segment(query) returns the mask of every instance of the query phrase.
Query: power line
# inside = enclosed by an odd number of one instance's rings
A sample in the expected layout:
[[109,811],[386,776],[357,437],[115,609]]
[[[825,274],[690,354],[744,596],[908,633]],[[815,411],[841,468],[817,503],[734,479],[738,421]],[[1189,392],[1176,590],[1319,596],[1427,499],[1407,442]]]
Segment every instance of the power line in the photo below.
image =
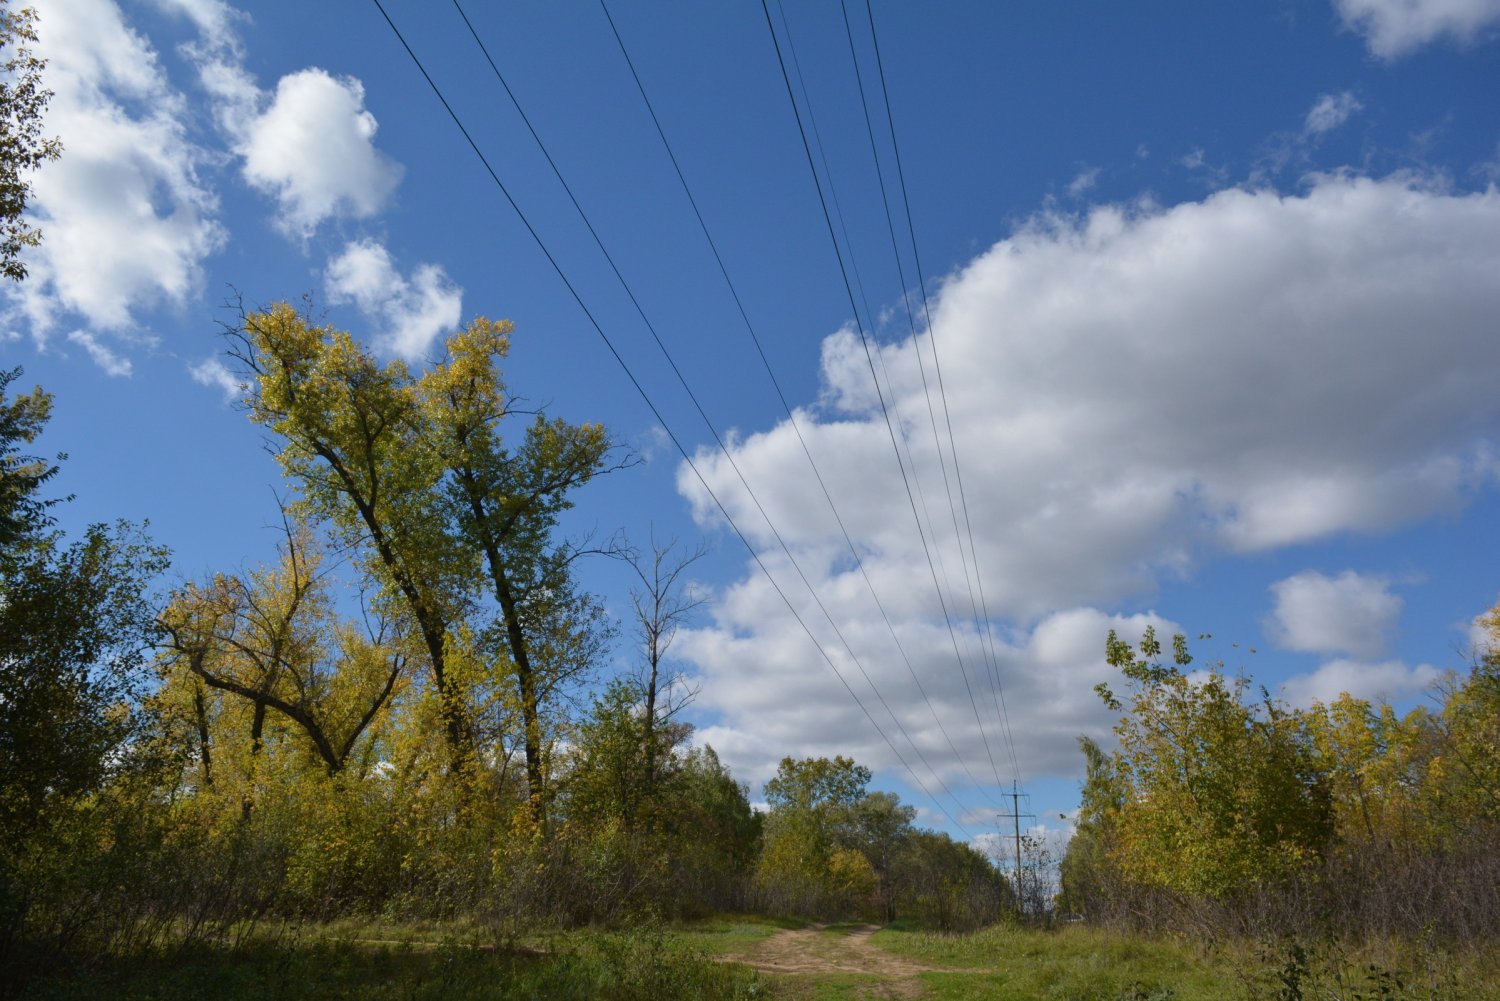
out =
[[900,459],[900,451],[885,398],[876,375],[867,337],[859,318],[842,252],[835,237],[826,199],[814,165],[800,111],[797,107],[785,63],[766,0],[760,0],[791,105],[793,109],[809,168],[812,173],[827,229],[834,248],[850,305],[875,385],[877,395],[905,486],[910,506],[926,556],[936,592],[960,667],[960,671],[998,787],[1001,783],[991,747],[978,712],[978,708],[958,644],[956,631],[938,580],[936,566],[921,523],[911,485]]
[[[890,201],[866,94],[864,79],[848,13],[847,0],[840,0],[841,13],[875,174],[880,194],[881,204],[895,264],[914,355],[927,408],[934,446],[947,499],[956,545],[980,648],[980,657],[987,669],[992,697],[996,694],[997,675],[992,646],[987,652],[984,641],[985,626],[981,621],[958,520],[958,511],[940,438],[932,396],[920,347],[915,317],[911,304],[905,270],[890,207]],[[928,511],[920,477],[917,473],[915,460],[908,443],[908,453],[924,514],[928,516],[929,529],[933,534],[939,567],[950,591],[954,591],[943,557],[943,549],[937,539],[938,532]],[[995,705],[997,720],[1001,715],[997,700]],[[1008,723],[1001,722],[1006,729],[1008,737]]]
[[659,349],[773,536],[864,679],[901,734],[912,747],[919,759],[947,795],[954,796],[894,712],[840,629],[752,488],[716,426],[708,415],[620,269],[538,133],[458,0],[453,0],[453,4],[505,92],[594,241]]
[[959,751],[943,724],[903,645],[887,611],[878,594],[813,455],[794,412],[777,377],[694,195],[617,26],[605,0],[600,0],[600,5],[666,152],[743,322],[767,373],[823,495],[860,573],[903,661],[936,725],[976,789],[981,785],[968,768],[967,759]]
[[907,225],[930,344],[954,463],[955,478],[958,486],[966,530],[974,560],[975,574],[999,699],[1013,767],[1019,777],[1019,764],[1003,688],[999,678],[998,660],[995,655],[995,639],[983,587],[983,581],[961,469],[938,353],[936,333],[932,320],[926,282],[921,263],[901,156],[871,2],[864,0],[880,82]]
[[380,0],[372,0],[384,19],[484,168],[585,316],[702,486],[773,588],[849,694],[919,787],[965,836],[972,836],[959,819],[937,800],[849,684],[741,530],[640,382],[510,192],[463,122],[391,17]]

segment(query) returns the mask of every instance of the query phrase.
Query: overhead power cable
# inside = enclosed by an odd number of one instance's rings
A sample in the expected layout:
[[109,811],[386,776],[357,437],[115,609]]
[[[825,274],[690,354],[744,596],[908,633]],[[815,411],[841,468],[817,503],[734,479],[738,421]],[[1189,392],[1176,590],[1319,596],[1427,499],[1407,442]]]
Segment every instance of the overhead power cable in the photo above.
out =
[[945,793],[952,797],[951,791],[892,709],[839,627],[748,481],[720,432],[704,408],[651,320],[541,138],[458,0],[453,0],[453,4],[507,96],[578,214],[649,333],[768,528],[854,664],[898,730]]
[[668,423],[547,245],[530,221],[472,135],[380,0],[372,0],[380,14],[483,166],[485,170],[608,350],[724,518],[801,628],[808,636],[842,685],[918,786],[967,838],[973,835],[931,792],[843,675],[749,541]]
[[906,490],[913,518],[916,523],[935,589],[960,667],[960,671],[995,779],[997,788],[1002,784],[989,740],[978,711],[978,707],[958,643],[957,632],[939,581],[936,565],[922,525],[912,487],[901,460],[899,446],[888,406],[876,375],[868,337],[859,318],[847,267],[836,237],[821,181],[818,176],[800,111],[797,106],[785,62],[766,0],[760,1],[796,121],[809,168],[812,174],[827,230],[835,252],[843,282],[875,387],[876,393]]
[[[958,509],[940,436],[925,364],[923,360],[904,266],[890,206],[890,202],[866,92],[864,78],[848,14],[847,0],[840,0],[841,12],[872,162],[880,195],[881,205],[895,265],[914,358],[916,362],[947,502],[965,586],[980,646],[981,661],[989,668],[983,636],[984,625],[979,621],[979,610],[969,572],[969,562],[963,546],[963,536],[958,523]],[[920,476],[916,471],[915,457],[910,460],[917,483],[917,490],[937,551],[938,566],[951,594],[954,590],[943,555],[943,548],[938,542],[938,531],[928,510]],[[987,670],[992,694],[995,689],[994,670]],[[897,401],[892,387],[893,406]],[[997,721],[1000,708],[996,703]]]
[[989,643],[1002,715],[1013,767],[1019,780],[1020,770],[1003,687],[1000,681],[993,628],[984,593],[983,582],[957,447],[939,359],[936,332],[932,319],[925,277],[921,263],[901,156],[871,1],[864,1],[891,139],[893,153],[923,308],[926,327],[931,348],[948,435],[965,526],[975,566],[975,575],[985,630]]
[[933,702],[915,669],[891,619],[874,586],[863,559],[846,526],[802,430],[801,425],[777,377],[720,252],[617,25],[610,12],[606,0],[600,0],[600,5],[664,148],[741,318],[830,510],[837,524],[856,567],[860,573],[902,659],[937,727],[972,783],[978,788],[982,785],[969,770],[967,759],[960,751],[944,726]]

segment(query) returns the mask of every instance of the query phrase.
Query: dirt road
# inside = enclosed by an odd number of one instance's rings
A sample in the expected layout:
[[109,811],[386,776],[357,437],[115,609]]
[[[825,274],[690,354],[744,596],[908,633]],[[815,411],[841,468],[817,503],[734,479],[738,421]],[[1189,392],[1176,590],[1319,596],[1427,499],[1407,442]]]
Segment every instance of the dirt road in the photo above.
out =
[[875,978],[863,996],[878,998],[912,998],[920,995],[922,987],[918,977],[921,973],[939,971],[943,968],[924,965],[890,954],[872,943],[871,938],[878,928],[872,924],[831,930],[826,926],[782,931],[740,954],[724,957],[771,974],[791,976],[836,973],[866,975]]

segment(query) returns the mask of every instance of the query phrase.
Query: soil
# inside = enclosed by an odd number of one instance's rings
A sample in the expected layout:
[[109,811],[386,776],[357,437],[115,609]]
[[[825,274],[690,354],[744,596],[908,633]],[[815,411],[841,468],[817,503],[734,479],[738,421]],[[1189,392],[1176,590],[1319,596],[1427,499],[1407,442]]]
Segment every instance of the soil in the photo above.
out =
[[829,934],[825,924],[805,929],[781,931],[743,953],[723,957],[770,974],[794,975],[838,973],[867,975],[878,979],[863,996],[879,998],[910,998],[919,996],[922,990],[919,973],[940,971],[944,968],[920,964],[888,953],[873,944],[871,937],[879,928],[873,924],[840,929],[841,934]]

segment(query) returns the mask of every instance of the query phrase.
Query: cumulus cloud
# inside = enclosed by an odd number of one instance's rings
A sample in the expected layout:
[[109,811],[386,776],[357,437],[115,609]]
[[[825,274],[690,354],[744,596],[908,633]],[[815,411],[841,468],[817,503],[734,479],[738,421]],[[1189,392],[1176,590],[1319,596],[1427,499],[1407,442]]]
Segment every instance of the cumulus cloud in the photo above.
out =
[[337,77],[316,66],[282,76],[273,91],[263,90],[244,66],[244,53],[236,31],[249,17],[221,0],[153,0],[158,7],[186,18],[198,29],[199,38],[182,49],[197,68],[201,85],[211,98],[215,120],[241,162],[243,175],[248,184],[278,201],[277,226],[286,234],[306,240],[328,218],[370,218],[384,207],[402,175],[401,166],[375,148],[378,121],[364,106],[364,85],[354,77]]
[[830,582],[823,599],[858,659],[858,667],[815,610],[799,609],[844,677],[896,748],[893,752],[820,655],[812,640],[786,615],[780,599],[763,577],[752,576],[734,586],[713,607],[713,624],[680,633],[674,653],[696,666],[697,706],[716,714],[718,721],[699,730],[696,739],[712,744],[738,776],[756,785],[770,777],[789,747],[808,755],[852,754],[859,762],[908,777],[902,757],[932,793],[953,808],[941,791],[943,784],[955,792],[974,785],[1007,784],[1018,771],[1022,778],[1076,773],[1081,759],[1075,742],[1080,732],[1107,741],[1113,720],[1092,689],[1112,674],[1104,659],[1104,640],[1110,628],[1134,642],[1148,624],[1167,634],[1178,627],[1154,615],[1112,616],[1087,607],[1050,614],[1031,629],[997,636],[995,663],[989,666],[972,623],[957,630],[963,666],[942,623],[897,615],[893,624],[913,669],[909,670],[863,587],[846,578]]
[[1286,649],[1306,652],[1351,654],[1362,657],[1375,657],[1384,652],[1403,605],[1402,598],[1390,592],[1390,582],[1384,578],[1347,571],[1333,578],[1309,570],[1271,584],[1274,607],[1267,625],[1273,640]]
[[408,279],[399,273],[386,247],[372,240],[352,241],[329,263],[326,276],[330,296],[334,302],[353,302],[377,327],[380,348],[412,360],[426,354],[437,337],[456,328],[460,322],[462,293],[438,264],[419,264]]
[[1341,126],[1353,115],[1363,109],[1363,105],[1349,90],[1336,94],[1327,94],[1321,95],[1307,114],[1304,121],[1304,133],[1308,135],[1316,135],[1328,132]]
[[1282,687],[1282,695],[1291,705],[1306,708],[1314,702],[1331,703],[1344,693],[1371,700],[1383,699],[1394,701],[1417,694],[1433,686],[1442,676],[1442,672],[1427,663],[1410,667],[1397,660],[1374,662],[1345,659],[1338,659],[1323,664],[1314,673],[1292,677]]
[[1392,59],[1408,54],[1425,45],[1444,38],[1463,44],[1473,43],[1491,31],[1500,20],[1500,0],[1334,0],[1334,4],[1345,26],[1363,36],[1370,51],[1381,58]]
[[364,106],[364,87],[356,78],[338,78],[314,67],[282,77],[267,109],[247,122],[237,150],[244,158],[244,176],[253,186],[277,198],[280,209],[279,225],[289,233],[306,237],[323,221],[334,216],[366,218],[379,211],[395,188],[401,173],[400,167],[377,150],[373,142],[377,127],[376,119]]
[[[1100,655],[1103,618],[1079,623],[1078,657],[1041,657],[1072,609],[1133,600],[1218,553],[1266,551],[1344,533],[1381,531],[1459,506],[1496,479],[1495,443],[1500,434],[1500,343],[1492,334],[1500,301],[1500,192],[1461,194],[1404,177],[1379,178],[1314,176],[1300,195],[1236,188],[1172,207],[1104,206],[1078,216],[1039,216],[947,279],[934,303],[934,327],[989,614],[1014,626],[1003,632],[996,671],[1025,719],[1024,774],[1076,769],[1075,734],[1097,724],[1088,692]],[[888,399],[900,406],[917,486],[908,498],[856,335],[840,330],[824,342],[822,406],[797,411],[799,427],[919,676],[941,692],[945,722],[968,749],[979,742],[943,619],[970,617],[973,568],[945,507],[942,459],[916,418],[927,414],[912,341],[882,346]],[[839,751],[879,752],[878,739],[767,584],[749,572],[719,603],[717,627],[698,631],[684,648],[705,678],[702,699],[726,718],[704,734],[739,768],[762,772],[790,739]],[[855,649],[869,652],[893,686],[907,676],[849,554],[788,421],[735,440],[734,460]],[[724,456],[704,449],[694,460],[737,523],[800,603],[801,584]],[[706,528],[722,519],[690,470],[681,469],[678,486]],[[944,744],[909,682],[892,703],[920,707],[909,720],[919,743]],[[933,510],[922,529],[945,594],[941,602],[910,510]],[[914,343],[932,376],[933,338],[924,332]],[[965,654],[976,688],[983,658]],[[959,627],[961,645],[974,646],[973,625]],[[821,643],[846,660],[834,638],[818,632]],[[815,630],[827,629],[813,608],[804,614]]]
[[118,7],[108,0],[40,0],[35,4],[44,27],[37,53],[48,60],[45,82],[54,92],[43,127],[63,140],[65,156],[37,171],[29,212],[45,234],[41,246],[28,252],[29,281],[9,292],[40,342],[66,314],[76,315],[85,321],[88,352],[108,370],[126,364],[95,336],[101,332],[126,332],[135,325],[137,310],[163,302],[180,303],[201,287],[204,259],[224,245],[225,232],[215,219],[216,199],[197,174],[208,155],[187,137],[182,96],[171,88],[149,43],[125,25]]

